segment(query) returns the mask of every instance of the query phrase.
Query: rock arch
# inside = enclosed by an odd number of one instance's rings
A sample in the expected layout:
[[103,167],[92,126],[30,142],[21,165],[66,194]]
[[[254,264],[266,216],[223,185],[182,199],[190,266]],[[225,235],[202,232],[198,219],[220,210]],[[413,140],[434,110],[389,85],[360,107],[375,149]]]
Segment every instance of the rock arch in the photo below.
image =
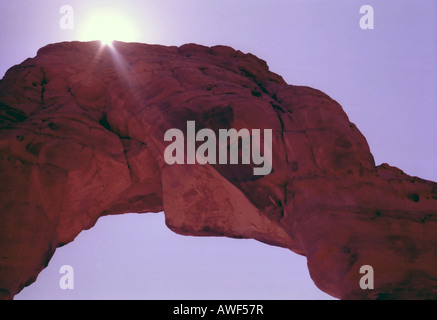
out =
[[[284,247],[307,257],[311,276],[320,289],[337,298],[437,298],[436,254],[437,184],[404,174],[401,170],[385,165],[376,167],[365,138],[349,120],[339,104],[323,93],[311,88],[288,85],[280,76],[269,71],[266,63],[254,56],[223,46],[208,47],[192,44],[176,47],[115,42],[113,48],[101,47],[99,42],[51,44],[40,49],[36,57],[10,69],[0,84],[0,265],[0,297],[10,298],[33,281],[50,259],[56,248],[72,241],[81,231],[92,227],[100,216],[133,212],[165,212],[167,226],[176,233],[194,235],[218,235],[237,238],[252,238],[272,245]],[[270,128],[273,132],[273,169],[270,175],[254,178],[251,165],[167,165],[164,160],[164,132],[170,128],[181,128],[189,119],[213,131],[223,126],[253,129]],[[362,290],[359,285],[361,265],[371,265],[379,277],[375,290]]]

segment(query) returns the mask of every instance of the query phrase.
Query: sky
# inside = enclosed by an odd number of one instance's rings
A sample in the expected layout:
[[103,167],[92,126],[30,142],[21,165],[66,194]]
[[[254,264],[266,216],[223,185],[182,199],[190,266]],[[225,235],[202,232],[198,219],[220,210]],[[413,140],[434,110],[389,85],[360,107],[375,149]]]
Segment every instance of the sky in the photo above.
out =
[[[281,75],[289,84],[309,86],[321,90],[340,103],[350,119],[366,137],[377,164],[388,163],[401,169],[408,174],[437,182],[437,0],[390,0],[380,1],[358,0],[222,0],[154,1],[16,0],[0,2],[0,77],[12,66],[34,56],[39,48],[50,43],[75,40],[90,40],[98,35],[97,28],[126,38],[121,40],[167,45],[195,43],[211,46],[221,44],[252,53],[266,61],[272,71]],[[313,284],[306,267],[306,259],[287,250],[266,245],[253,240],[184,237],[173,233],[165,227],[163,214],[131,214],[101,218],[93,229],[83,232],[71,243],[57,250],[49,265],[32,285],[21,292],[15,299],[332,299]],[[74,267],[75,287],[72,291],[59,288],[60,267],[66,264]],[[374,12],[374,29],[361,29],[359,22],[363,15],[359,12],[362,5],[372,5]],[[62,29],[60,7],[70,5],[74,12],[73,29]],[[101,16],[108,13],[112,14],[112,24],[106,25]]]

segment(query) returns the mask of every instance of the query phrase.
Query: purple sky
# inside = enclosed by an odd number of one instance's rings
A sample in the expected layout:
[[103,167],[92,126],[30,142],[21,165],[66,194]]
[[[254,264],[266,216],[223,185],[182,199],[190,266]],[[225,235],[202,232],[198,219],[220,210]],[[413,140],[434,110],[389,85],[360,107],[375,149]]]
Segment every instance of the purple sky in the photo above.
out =
[[[366,137],[377,164],[386,162],[410,174],[437,182],[437,0],[336,1],[318,0],[229,0],[151,1],[16,0],[0,2],[0,77],[11,66],[35,55],[38,48],[50,43],[77,39],[88,12],[108,6],[118,8],[138,26],[140,42],[179,45],[191,42],[207,45],[223,44],[254,54],[267,61],[271,70],[281,75],[290,84],[311,86],[325,92],[340,103],[350,118]],[[268,246],[252,240],[182,237],[165,228],[163,214],[128,215],[102,218],[93,229],[81,233],[73,243],[58,249],[48,267],[40,275],[37,282],[24,290],[17,299],[305,299],[330,299],[312,283],[306,268],[306,259],[287,250]],[[64,263],[73,266],[75,273],[75,289],[63,291],[58,287],[59,269]],[[365,4],[373,5],[375,13],[375,30],[361,30],[359,8]],[[61,30],[59,8],[66,3],[73,6],[75,17],[73,30]]]

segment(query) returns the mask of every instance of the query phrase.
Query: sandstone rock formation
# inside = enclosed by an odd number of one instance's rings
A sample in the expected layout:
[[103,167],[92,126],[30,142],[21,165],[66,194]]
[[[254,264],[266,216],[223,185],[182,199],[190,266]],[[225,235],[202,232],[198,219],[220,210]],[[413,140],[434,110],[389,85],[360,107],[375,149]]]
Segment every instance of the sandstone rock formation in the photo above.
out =
[[[100,216],[136,212],[140,213],[164,211],[168,228],[180,234],[200,236],[217,235],[239,238],[252,238],[272,245],[284,247],[307,257],[310,274],[318,288],[335,297],[345,299],[437,299],[437,184],[404,174],[401,170],[384,164],[376,167],[365,138],[349,120],[339,104],[319,90],[286,84],[281,77],[269,71],[266,63],[252,55],[223,46],[207,47],[191,44],[175,47],[139,44],[115,43],[113,48],[100,46],[99,42],[53,44],[40,49],[36,57],[10,69],[0,84],[0,297],[8,299],[35,280],[38,274],[48,263],[56,248],[72,241],[81,231],[92,227]],[[214,129],[226,128],[273,129],[273,172],[266,176],[253,176],[252,165],[167,165],[163,157],[165,147],[164,134],[170,128],[184,128],[187,120],[195,120],[198,127]],[[359,285],[362,265],[371,265],[375,273],[375,289],[363,291]]]

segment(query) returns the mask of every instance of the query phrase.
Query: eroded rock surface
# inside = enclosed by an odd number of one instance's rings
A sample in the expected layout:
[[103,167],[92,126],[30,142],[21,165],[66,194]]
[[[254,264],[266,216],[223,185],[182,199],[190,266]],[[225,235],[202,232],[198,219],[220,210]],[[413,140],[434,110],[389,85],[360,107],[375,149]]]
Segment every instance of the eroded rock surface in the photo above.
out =
[[[437,297],[437,184],[404,174],[401,170],[385,165],[376,167],[365,138],[349,120],[339,104],[323,93],[312,88],[289,85],[279,76],[269,71],[266,63],[254,56],[224,46],[206,47],[192,44],[176,47],[115,43],[113,48],[103,47],[97,42],[81,43],[57,43],[41,48],[36,56],[9,70],[0,84],[0,297],[10,298],[35,280],[38,274],[47,264],[57,247],[71,242],[81,231],[92,227],[100,216],[133,212],[165,212],[167,227],[178,233],[188,235],[218,235],[241,238],[252,238],[272,245],[284,247],[307,257],[310,274],[318,287],[332,296],[343,299],[408,298],[428,299]],[[185,128],[187,120],[195,120],[197,128],[226,129],[273,129],[273,172],[266,176],[253,176],[252,165],[167,165],[162,154],[169,142],[164,142],[164,133],[171,128]],[[373,266],[375,274],[375,290],[362,290],[359,285],[362,265]]]

